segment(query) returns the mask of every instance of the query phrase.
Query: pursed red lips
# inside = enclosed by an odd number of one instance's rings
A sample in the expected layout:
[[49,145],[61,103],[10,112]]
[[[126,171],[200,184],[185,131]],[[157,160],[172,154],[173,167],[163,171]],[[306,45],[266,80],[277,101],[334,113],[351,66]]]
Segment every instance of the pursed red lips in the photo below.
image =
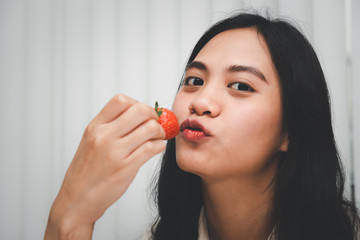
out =
[[211,132],[207,129],[198,121],[194,119],[186,119],[180,126],[180,130],[182,134],[182,136],[191,141],[197,141],[206,137],[207,137],[211,136]]

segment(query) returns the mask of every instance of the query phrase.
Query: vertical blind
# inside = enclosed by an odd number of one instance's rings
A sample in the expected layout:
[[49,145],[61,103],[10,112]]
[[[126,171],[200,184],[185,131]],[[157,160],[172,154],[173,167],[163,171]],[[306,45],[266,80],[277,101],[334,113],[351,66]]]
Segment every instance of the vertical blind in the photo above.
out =
[[[360,159],[360,110],[357,105],[360,101],[358,94],[360,71],[359,49],[360,35],[358,28],[360,1],[291,0],[111,0],[0,0],[0,109],[1,113],[0,128],[0,239],[42,239],[50,207],[60,187],[65,171],[72,159],[87,124],[110,98],[117,93],[123,93],[151,105],[156,101],[170,108],[187,59],[196,41],[210,25],[240,9],[255,9],[263,13],[268,12],[274,16],[286,16],[298,23],[317,51],[329,85],[332,102],[335,134],[348,176],[347,187],[351,182],[350,174],[354,169],[356,186],[360,186],[360,167],[357,163]],[[157,168],[158,155],[144,165],[124,196],[112,206],[96,224],[93,239],[137,239],[149,225],[156,211],[151,202],[149,185]],[[357,161],[352,164],[351,157]]]

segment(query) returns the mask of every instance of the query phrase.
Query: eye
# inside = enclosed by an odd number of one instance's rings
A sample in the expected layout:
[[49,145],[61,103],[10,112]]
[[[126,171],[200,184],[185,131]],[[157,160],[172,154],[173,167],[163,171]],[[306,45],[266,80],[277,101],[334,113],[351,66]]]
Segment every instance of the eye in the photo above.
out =
[[236,90],[243,91],[249,91],[254,92],[254,89],[248,85],[244,83],[240,82],[234,82],[236,83],[232,83],[227,86],[229,87]]
[[196,77],[192,77],[190,76],[186,78],[184,82],[184,85],[191,86],[199,86],[203,85],[204,81],[201,79]]

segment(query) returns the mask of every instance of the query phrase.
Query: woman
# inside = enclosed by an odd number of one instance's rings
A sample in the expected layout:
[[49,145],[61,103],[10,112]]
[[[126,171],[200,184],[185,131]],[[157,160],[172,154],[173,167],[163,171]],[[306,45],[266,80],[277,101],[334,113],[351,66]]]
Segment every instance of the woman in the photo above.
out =
[[[173,104],[173,110],[181,124],[181,133],[174,139],[168,141],[156,190],[159,215],[150,234],[153,239],[275,239],[279,240],[300,239],[356,239],[358,220],[355,209],[343,196],[344,178],[333,135],[327,87],[321,67],[311,46],[301,33],[285,21],[277,20],[272,21],[255,14],[238,14],[215,25],[206,32],[196,45],[189,59],[183,80]],[[90,239],[95,222],[113,202],[123,195],[142,163],[165,148],[161,140],[165,134],[156,122],[157,118],[153,109],[122,95],[112,99],[88,126],[78,150],[66,174],[63,185],[52,207],[45,238],[72,237],[79,239]]]

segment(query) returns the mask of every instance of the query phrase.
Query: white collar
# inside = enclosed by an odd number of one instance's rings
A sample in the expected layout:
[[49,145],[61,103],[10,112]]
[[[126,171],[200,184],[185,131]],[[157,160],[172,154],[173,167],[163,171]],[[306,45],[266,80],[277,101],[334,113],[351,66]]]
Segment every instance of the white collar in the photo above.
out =
[[209,238],[207,224],[206,218],[204,212],[204,207],[202,207],[199,218],[199,235],[198,240],[209,240]]

